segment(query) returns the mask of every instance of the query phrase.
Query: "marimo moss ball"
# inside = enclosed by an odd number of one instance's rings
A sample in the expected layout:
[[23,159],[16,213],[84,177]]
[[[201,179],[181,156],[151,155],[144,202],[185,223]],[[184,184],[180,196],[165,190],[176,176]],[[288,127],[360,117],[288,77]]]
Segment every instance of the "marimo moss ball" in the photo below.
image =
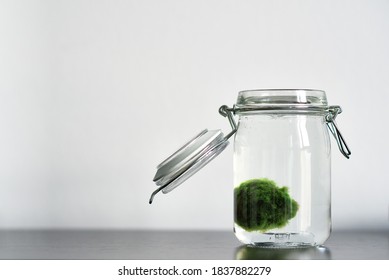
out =
[[287,187],[278,187],[274,181],[265,178],[263,179],[253,179],[243,182],[234,190],[235,214],[235,223],[247,231],[259,231],[264,232],[272,229],[284,227],[297,213],[299,206],[297,202],[290,197]]

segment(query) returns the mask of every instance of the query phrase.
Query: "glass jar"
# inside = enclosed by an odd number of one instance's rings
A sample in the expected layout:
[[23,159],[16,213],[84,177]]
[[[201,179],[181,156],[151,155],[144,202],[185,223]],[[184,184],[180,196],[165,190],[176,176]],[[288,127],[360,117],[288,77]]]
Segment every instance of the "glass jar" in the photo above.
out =
[[233,110],[239,117],[234,144],[234,231],[237,238],[243,243],[264,247],[300,247],[322,245],[329,236],[331,229],[331,147],[327,125],[333,113],[329,109],[324,91],[314,90],[253,90],[239,92],[237,103]]
[[[328,130],[335,138],[338,146],[343,155],[348,158],[351,153],[346,144],[334,120],[341,111],[340,106],[328,106],[325,92],[320,90],[253,90],[239,92],[237,103],[231,108],[225,105],[219,108],[219,113],[228,119],[233,130],[226,135],[219,130],[203,130],[176,152],[158,165],[154,180],[158,187],[152,194],[149,201],[151,204],[157,192],[168,193],[185,181],[218,155],[227,147],[229,138],[234,135],[234,232],[238,239],[245,244],[273,248],[288,248],[322,245],[329,236],[331,228],[331,148]],[[236,124],[234,115],[238,116],[238,124]]]

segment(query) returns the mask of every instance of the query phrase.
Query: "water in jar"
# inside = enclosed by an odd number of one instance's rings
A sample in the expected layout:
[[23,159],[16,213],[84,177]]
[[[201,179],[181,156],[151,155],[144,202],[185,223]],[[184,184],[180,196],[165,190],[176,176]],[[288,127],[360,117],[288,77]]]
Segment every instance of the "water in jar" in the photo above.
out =
[[[234,181],[235,195],[234,200],[235,208],[234,213],[235,217],[234,230],[237,237],[242,243],[266,247],[300,247],[321,245],[329,236],[331,228],[330,209],[330,142],[325,120],[323,113],[300,113],[283,111],[281,112],[240,114],[238,127],[234,143]],[[293,214],[289,212],[287,221],[269,225],[259,219],[267,215],[276,217],[279,210],[283,213],[288,212],[277,202],[279,191],[274,188],[267,193],[271,195],[267,200],[268,206],[260,205],[266,198],[260,198],[260,202],[249,203],[240,201],[244,197],[249,201],[253,199],[248,191],[242,196],[237,197],[238,189],[245,181],[258,180],[271,180],[280,189],[284,187],[284,202],[298,209]],[[250,217],[251,221],[246,223],[239,218],[243,212]]]

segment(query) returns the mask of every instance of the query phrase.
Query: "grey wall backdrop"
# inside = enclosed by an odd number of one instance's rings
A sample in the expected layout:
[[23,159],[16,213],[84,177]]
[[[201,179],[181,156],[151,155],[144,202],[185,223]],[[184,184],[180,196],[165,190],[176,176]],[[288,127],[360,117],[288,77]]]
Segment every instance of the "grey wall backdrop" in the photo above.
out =
[[152,181],[156,165],[190,138],[204,128],[229,130],[228,122],[217,113],[221,104],[233,105],[239,90],[258,88],[314,88],[326,90],[330,104],[341,104],[345,112],[338,117],[338,123],[353,152],[350,161],[342,157],[333,141],[332,203],[334,228],[388,228],[389,220],[388,124],[389,38],[389,1],[338,1],[225,1],[211,0],[123,1],[1,0],[0,5],[0,228],[93,228],[190,229],[232,229],[232,146],[207,167],[170,194],[157,197],[153,206],[148,204],[149,195],[155,188]]

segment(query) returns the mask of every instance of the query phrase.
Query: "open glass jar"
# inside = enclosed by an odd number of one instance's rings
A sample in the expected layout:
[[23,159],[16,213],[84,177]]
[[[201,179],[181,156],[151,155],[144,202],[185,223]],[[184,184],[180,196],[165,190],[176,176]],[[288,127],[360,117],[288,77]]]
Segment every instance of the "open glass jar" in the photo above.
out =
[[[152,195],[150,202],[158,191],[166,193],[172,190],[224,150],[231,136],[235,134],[234,149],[234,233],[241,242],[255,246],[277,248],[289,248],[322,245],[329,236],[331,229],[331,147],[328,130],[334,136],[341,152],[347,158],[351,154],[335,122],[335,118],[341,111],[340,106],[328,106],[325,92],[318,90],[258,90],[240,91],[236,105],[231,108],[223,105],[218,111],[224,116],[228,118],[233,130],[225,136],[220,130],[203,131],[170,157],[159,165],[154,180],[159,187]],[[233,114],[238,116],[238,124],[236,124]]]

